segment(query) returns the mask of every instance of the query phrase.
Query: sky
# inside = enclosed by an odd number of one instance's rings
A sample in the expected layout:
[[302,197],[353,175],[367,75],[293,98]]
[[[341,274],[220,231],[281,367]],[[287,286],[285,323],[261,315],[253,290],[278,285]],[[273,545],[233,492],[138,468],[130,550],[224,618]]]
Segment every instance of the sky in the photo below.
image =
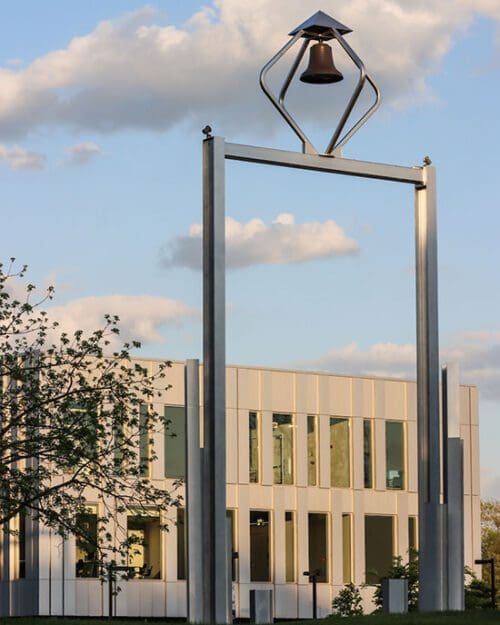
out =
[[[3,215],[0,243],[4,263],[11,257],[29,266],[28,278],[42,289],[53,284],[57,290],[49,311],[67,330],[100,328],[104,313],[119,314],[123,337],[141,340],[140,356],[179,359],[201,357],[201,129],[207,124],[229,141],[300,151],[300,145],[257,86],[260,68],[287,41],[289,32],[320,8],[354,30],[347,36],[382,91],[382,107],[345,147],[344,157],[413,166],[429,155],[437,169],[438,191],[440,337],[441,362],[459,361],[462,382],[477,384],[480,393],[482,496],[500,498],[500,466],[497,449],[500,438],[500,194],[499,190],[500,0],[415,0],[263,0],[165,1],[146,5],[128,0],[17,0],[0,6],[0,203]],[[232,363],[414,377],[415,342],[413,189],[397,184],[230,162],[226,167],[227,311],[227,361]],[[315,87],[297,82],[290,88],[289,107],[321,151],[326,146],[356,78],[351,64],[337,47],[333,57],[346,79],[337,85]],[[273,87],[278,89],[292,59],[287,55],[270,77]]]

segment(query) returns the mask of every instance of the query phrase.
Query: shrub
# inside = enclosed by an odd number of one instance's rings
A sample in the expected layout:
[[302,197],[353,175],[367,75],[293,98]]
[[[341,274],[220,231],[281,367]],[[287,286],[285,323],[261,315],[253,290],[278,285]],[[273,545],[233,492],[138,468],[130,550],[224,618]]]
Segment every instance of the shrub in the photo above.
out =
[[341,617],[363,615],[362,598],[359,589],[352,583],[345,585],[345,586],[333,600],[332,605],[333,614]]

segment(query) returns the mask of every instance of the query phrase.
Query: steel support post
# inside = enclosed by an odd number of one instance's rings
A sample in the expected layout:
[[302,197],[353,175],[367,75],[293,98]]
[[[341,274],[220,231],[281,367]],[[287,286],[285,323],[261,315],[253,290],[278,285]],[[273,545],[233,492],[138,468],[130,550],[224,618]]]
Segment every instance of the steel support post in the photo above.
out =
[[217,136],[203,141],[203,348],[204,370],[203,488],[204,554],[204,623],[229,623],[228,600],[226,522],[226,487],[225,382],[225,208],[224,203],[225,181],[225,141]]
[[459,369],[458,364],[454,363],[443,367],[442,376],[443,402],[443,433],[444,443],[443,447],[444,467],[444,500],[446,504],[447,518],[447,609],[463,611],[465,607],[464,592],[464,481],[463,458],[463,442],[460,437],[459,406]]
[[423,184],[416,186],[415,205],[416,249],[416,315],[417,337],[417,410],[418,432],[419,530],[419,605],[420,611],[440,611],[445,609],[446,584],[445,565],[445,507],[441,502],[441,470],[439,381],[440,382],[438,334],[437,224],[436,215],[436,176],[434,167],[426,166],[423,171]]
[[203,539],[202,470],[202,457],[203,451],[200,447],[199,374],[199,361],[195,359],[186,360],[185,369],[186,445],[186,527],[187,549],[187,619],[189,623],[204,623],[203,602]]

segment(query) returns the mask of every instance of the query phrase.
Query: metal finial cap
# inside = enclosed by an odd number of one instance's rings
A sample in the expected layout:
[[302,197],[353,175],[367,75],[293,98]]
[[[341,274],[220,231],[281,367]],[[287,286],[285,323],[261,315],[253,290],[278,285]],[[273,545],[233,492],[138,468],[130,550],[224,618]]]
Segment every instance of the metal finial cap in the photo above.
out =
[[289,35],[292,36],[303,30],[305,38],[314,38],[320,35],[323,39],[328,40],[333,38],[333,29],[337,30],[342,36],[351,32],[353,30],[339,22],[322,11],[319,11],[307,20],[290,32]]

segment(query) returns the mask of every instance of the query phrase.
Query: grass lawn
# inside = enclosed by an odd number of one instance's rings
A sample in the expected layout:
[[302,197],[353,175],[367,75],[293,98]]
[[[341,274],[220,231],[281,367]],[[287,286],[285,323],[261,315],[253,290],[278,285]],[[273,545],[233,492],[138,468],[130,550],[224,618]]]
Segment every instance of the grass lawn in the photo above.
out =
[[[495,624],[500,625],[500,611],[494,611],[479,611],[459,613],[420,614],[396,615],[386,615],[380,614],[357,617],[342,618],[338,617],[330,617],[320,620],[322,625],[470,625],[486,625]],[[7,618],[0,618],[0,624],[7,625],[109,625],[109,619],[88,618],[90,619],[74,618],[24,617],[15,617]],[[132,619],[113,619],[113,625],[143,625],[147,622],[156,623],[163,622],[169,625],[185,625],[185,621],[176,621],[168,619]],[[279,625],[317,625],[318,621],[310,620],[294,621],[278,621]]]

